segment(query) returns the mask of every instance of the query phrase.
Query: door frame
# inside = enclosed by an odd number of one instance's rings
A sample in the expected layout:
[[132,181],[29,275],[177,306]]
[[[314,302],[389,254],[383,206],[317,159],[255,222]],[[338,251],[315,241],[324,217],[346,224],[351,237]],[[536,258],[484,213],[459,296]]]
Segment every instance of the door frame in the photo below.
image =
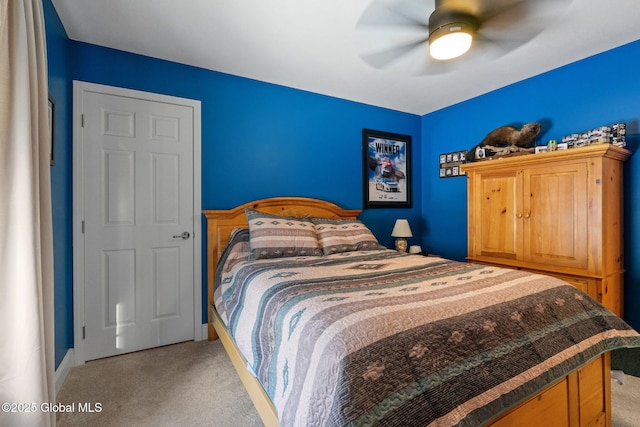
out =
[[73,80],[73,144],[72,148],[73,158],[72,162],[73,226],[73,262],[74,358],[74,366],[85,364],[85,353],[83,331],[85,325],[84,310],[85,285],[83,224],[84,214],[84,190],[82,177],[84,173],[82,110],[82,102],[85,92],[95,92],[104,94],[180,105],[192,108],[194,121],[193,142],[193,237],[191,241],[193,245],[193,330],[194,342],[204,338],[202,318],[202,250],[201,185],[201,101],[153,93]]

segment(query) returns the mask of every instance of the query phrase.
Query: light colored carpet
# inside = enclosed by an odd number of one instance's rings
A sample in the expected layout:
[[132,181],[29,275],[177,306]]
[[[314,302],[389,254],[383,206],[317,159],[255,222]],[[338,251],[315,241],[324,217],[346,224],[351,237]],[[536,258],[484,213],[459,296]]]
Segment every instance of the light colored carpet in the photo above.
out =
[[[180,426],[239,427],[262,426],[261,421],[219,340],[215,341],[187,342],[89,362],[82,366],[73,368],[57,396],[58,403],[75,404],[73,413],[57,413],[57,427],[94,426],[98,427],[141,426]],[[613,427],[640,427],[640,378],[625,375],[623,385],[612,379]],[[79,404],[101,404],[101,412],[87,413],[78,412]]]
[[636,427],[640,426],[640,378],[629,375],[624,375],[623,384],[612,378],[612,421],[613,427]]
[[[203,341],[182,343],[88,362],[84,365],[72,368],[57,397],[57,403],[75,404],[75,413],[57,413],[57,427],[78,426],[113,427],[176,426],[187,427],[194,426],[237,427],[262,426],[260,419],[220,341]],[[100,403],[103,410],[99,413],[79,413],[77,404],[83,402]]]

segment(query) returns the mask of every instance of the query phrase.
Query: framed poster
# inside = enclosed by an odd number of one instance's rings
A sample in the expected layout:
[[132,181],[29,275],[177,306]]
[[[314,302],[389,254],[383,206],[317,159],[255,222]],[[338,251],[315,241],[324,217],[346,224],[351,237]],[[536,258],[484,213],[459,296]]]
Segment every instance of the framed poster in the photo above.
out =
[[363,129],[362,135],[363,151],[363,182],[364,208],[383,207],[411,207],[411,174],[410,170],[411,158],[411,136],[397,134],[367,129]]

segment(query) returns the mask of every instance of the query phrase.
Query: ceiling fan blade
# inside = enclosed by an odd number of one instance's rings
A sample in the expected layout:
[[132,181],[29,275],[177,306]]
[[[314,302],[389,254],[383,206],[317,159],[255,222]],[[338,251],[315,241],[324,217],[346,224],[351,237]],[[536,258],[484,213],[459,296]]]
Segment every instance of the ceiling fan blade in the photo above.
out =
[[365,11],[357,23],[356,27],[372,26],[416,26],[428,28],[428,19],[430,11],[433,10],[433,0],[373,0],[369,7]]
[[361,56],[364,61],[375,68],[381,69],[385,69],[394,67],[394,63],[409,55],[422,45],[423,49],[419,49],[421,54],[428,55],[427,38],[423,38],[415,41],[368,53],[362,54]]
[[373,0],[358,21],[355,32],[357,49],[364,61],[373,67],[380,69],[386,69],[407,66],[407,61],[415,62],[411,57],[424,54],[427,50],[429,9],[434,0]]
[[484,22],[501,20],[506,22],[506,24],[511,26],[516,25],[523,19],[529,19],[542,20],[541,25],[546,25],[546,20],[552,20],[557,16],[562,15],[573,0],[480,0],[479,16]]
[[491,6],[481,12],[481,26],[478,33],[486,40],[502,44],[504,49],[514,49],[529,41],[562,16],[570,4],[572,0],[538,0],[534,1],[520,0],[503,0],[502,5],[490,1]]

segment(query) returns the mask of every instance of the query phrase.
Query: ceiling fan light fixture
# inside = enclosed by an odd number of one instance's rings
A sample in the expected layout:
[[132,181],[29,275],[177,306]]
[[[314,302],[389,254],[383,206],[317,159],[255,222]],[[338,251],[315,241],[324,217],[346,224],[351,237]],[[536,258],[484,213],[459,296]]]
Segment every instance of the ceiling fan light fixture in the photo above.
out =
[[478,21],[474,16],[462,13],[434,11],[429,20],[430,35],[429,38],[429,48],[430,54],[434,59],[441,60],[449,60],[460,56],[467,52],[471,46],[473,41],[473,37],[478,27]]
[[455,31],[453,32],[444,34],[435,40],[430,42],[429,46],[430,54],[434,59],[443,60],[449,60],[460,56],[467,52],[471,46],[473,38],[471,34],[463,31]]

